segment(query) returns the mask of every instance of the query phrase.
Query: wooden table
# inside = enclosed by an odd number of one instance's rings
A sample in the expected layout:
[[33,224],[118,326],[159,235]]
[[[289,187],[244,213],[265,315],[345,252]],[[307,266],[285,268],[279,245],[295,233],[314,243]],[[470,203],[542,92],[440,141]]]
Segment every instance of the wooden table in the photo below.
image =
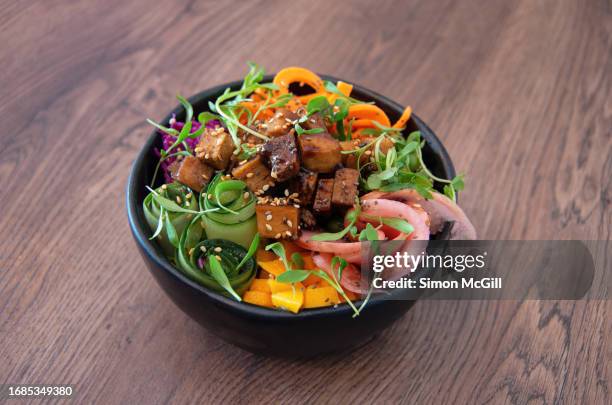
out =
[[0,195],[0,383],[73,383],[80,403],[287,402],[401,402],[416,403],[532,402],[603,403],[610,401],[611,301],[577,302],[422,301],[374,343],[352,352],[312,360],[292,361],[260,357],[232,347],[199,327],[171,303],[148,273],[129,234],[124,205],[124,190],[131,162],[151,130],[144,118],[160,119],[176,104],[175,93],[187,94],[244,75],[247,60],[257,61],[272,71],[291,64],[344,77],[414,107],[444,141],[459,171],[467,174],[467,188],[460,201],[484,239],[611,239],[612,226],[612,67],[612,19],[610,4],[602,1],[324,1],[160,2],[100,0],[96,1],[2,1],[0,16],[0,118],[0,178],[4,190]]

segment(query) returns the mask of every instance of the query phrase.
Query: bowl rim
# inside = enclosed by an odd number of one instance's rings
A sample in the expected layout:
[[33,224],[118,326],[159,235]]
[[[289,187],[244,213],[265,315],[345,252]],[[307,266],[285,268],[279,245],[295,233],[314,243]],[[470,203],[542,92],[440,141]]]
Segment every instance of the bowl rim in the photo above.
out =
[[[271,308],[261,307],[232,299],[198,284],[185,275],[169,261],[146,235],[149,230],[138,211],[142,209],[142,204],[137,201],[137,187],[140,183],[136,177],[139,169],[152,149],[159,135],[156,129],[154,129],[142,146],[131,166],[126,188],[126,206],[129,225],[133,236],[141,251],[151,261],[173,278],[204,295],[215,304],[222,306],[237,313],[270,320],[296,320],[300,319],[339,316],[352,316],[353,310],[347,305],[343,305],[303,310],[296,314]],[[455,170],[451,158],[441,141],[428,125],[413,112],[410,117],[419,127],[424,129],[428,132],[427,141],[430,146],[436,149],[446,172],[451,176],[455,176]],[[238,87],[242,84],[242,80],[235,80],[205,89],[187,98],[192,105],[215,94],[220,94],[228,87],[233,88]],[[387,105],[401,114],[404,108],[402,105],[376,92],[350,81],[354,89],[368,98]],[[367,306],[378,306],[386,301],[397,292],[403,291],[399,289],[386,296],[374,297],[368,302]],[[179,104],[161,121],[164,126],[173,115],[180,115],[184,108]],[[341,79],[330,75],[318,74],[322,79],[336,82]],[[262,81],[271,82],[275,74],[269,74],[264,76]]]

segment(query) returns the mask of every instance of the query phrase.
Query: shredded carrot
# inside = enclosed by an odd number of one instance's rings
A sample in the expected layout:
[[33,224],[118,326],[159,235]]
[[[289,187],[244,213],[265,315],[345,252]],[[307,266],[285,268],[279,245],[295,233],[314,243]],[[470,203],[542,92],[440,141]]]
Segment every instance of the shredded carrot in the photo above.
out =
[[412,109],[410,106],[407,106],[398,120],[393,124],[393,128],[400,128],[404,127],[410,118],[411,117]]

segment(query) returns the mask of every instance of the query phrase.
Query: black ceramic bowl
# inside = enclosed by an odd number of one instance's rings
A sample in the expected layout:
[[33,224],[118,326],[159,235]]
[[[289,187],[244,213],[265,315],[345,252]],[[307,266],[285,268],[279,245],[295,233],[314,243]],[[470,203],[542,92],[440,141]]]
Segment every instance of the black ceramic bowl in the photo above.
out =
[[[346,304],[328,308],[304,310],[297,314],[288,313],[238,302],[203,287],[186,277],[166,259],[157,243],[148,239],[151,234],[143,214],[142,203],[147,193],[145,186],[150,183],[157,160],[153,150],[161,145],[161,137],[154,131],[143,146],[132,167],[127,186],[127,209],[131,231],[145,263],[161,287],[178,307],[211,332],[225,340],[252,352],[284,356],[307,356],[344,350],[364,344],[401,317],[415,302],[410,300],[373,298],[358,318],[352,318],[352,311]],[[423,121],[413,114],[404,134],[419,129],[427,144],[423,150],[424,158],[429,168],[439,177],[452,178],[455,174],[451,160],[440,141],[433,132]],[[401,114],[403,107],[387,98],[355,84],[351,95],[363,101],[375,101],[394,122]],[[242,82],[236,81],[203,91],[189,99],[196,113],[207,110],[209,101],[214,101],[227,87],[238,88]],[[174,112],[179,121],[184,120],[184,110],[179,106],[161,122],[166,125]],[[400,298],[402,290],[395,290],[390,298]],[[325,79],[335,81],[339,79],[327,76],[321,76]],[[273,76],[267,76],[264,81],[271,81]]]

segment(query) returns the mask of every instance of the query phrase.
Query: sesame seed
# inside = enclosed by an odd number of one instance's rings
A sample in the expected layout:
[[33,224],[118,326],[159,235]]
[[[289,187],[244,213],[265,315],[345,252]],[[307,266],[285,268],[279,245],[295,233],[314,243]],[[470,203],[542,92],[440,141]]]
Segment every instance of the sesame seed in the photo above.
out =
[[277,179],[278,177],[277,173],[275,172],[271,172],[270,176],[273,178]]
[[246,178],[252,178],[254,175],[254,173],[250,172],[246,174]]
[[281,237],[281,233],[277,233],[275,236],[275,239],[280,239]]
[[371,150],[367,150],[366,152],[365,150],[365,155],[369,155],[368,156],[372,154],[372,151]]
[[201,247],[200,245],[200,250],[205,253],[207,250],[207,249],[203,244]]
[[293,234],[289,231],[286,231],[285,234],[289,237],[293,236],[291,235]]
[[167,186],[168,185],[164,184],[160,187],[164,190],[168,189],[167,188]]
[[191,199],[192,195],[193,194],[189,193],[184,197],[187,199]]
[[205,159],[209,159],[210,158],[210,154],[208,153],[207,152],[204,156]]
[[285,188],[284,193],[287,198],[290,194],[289,190],[287,189],[286,190]]
[[291,220],[287,220],[287,222],[286,220],[287,226],[292,227],[293,225]]
[[272,226],[269,224],[265,224],[265,226],[266,230],[271,231],[272,231]]
[[296,208],[300,208],[300,205],[298,204],[294,204],[295,209]]
[[216,247],[215,246],[214,251],[218,253],[222,252],[222,248],[220,247]]
[[189,256],[192,256],[195,249],[196,248],[190,248],[188,254],[189,252]]
[[176,196],[176,202],[179,204],[183,203],[182,202],[182,198],[181,200],[180,196]]
[[248,200],[250,196],[249,192],[244,192],[243,197],[246,201],[247,198]]
[[262,188],[262,189],[264,192],[268,190],[269,190],[270,186],[267,184],[265,184]]
[[208,200],[212,200],[212,194],[208,194],[207,197]]
[[266,216],[266,220],[268,221],[271,221],[273,217],[271,214],[269,214]]
[[221,257],[219,255],[215,255],[215,257],[218,261],[222,261]]

